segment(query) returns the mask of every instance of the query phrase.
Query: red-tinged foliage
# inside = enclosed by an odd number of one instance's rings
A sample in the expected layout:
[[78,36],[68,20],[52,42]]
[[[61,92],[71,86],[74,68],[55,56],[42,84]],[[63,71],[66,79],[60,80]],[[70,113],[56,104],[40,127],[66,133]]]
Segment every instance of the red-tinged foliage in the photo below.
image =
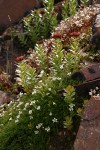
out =
[[78,37],[80,34],[80,32],[71,32],[70,35],[72,37]]
[[52,36],[52,38],[61,38],[62,36],[62,34],[58,33],[54,33]]
[[43,43],[42,39],[41,41],[37,41],[36,44],[42,44]]
[[18,62],[22,61],[23,59],[24,61],[24,56],[19,56],[21,57],[17,57],[16,60]]

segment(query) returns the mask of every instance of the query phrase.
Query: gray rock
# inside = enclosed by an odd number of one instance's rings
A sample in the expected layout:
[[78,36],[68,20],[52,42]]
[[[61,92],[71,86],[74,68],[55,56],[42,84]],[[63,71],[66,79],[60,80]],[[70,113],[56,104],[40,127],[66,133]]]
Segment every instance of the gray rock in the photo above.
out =
[[97,48],[98,49],[100,49],[100,12],[96,14],[95,17],[94,22],[92,28],[92,36],[90,40],[91,45]]
[[0,91],[0,105],[7,103],[9,103],[13,100],[13,96],[10,96],[12,95],[8,93],[3,91]]

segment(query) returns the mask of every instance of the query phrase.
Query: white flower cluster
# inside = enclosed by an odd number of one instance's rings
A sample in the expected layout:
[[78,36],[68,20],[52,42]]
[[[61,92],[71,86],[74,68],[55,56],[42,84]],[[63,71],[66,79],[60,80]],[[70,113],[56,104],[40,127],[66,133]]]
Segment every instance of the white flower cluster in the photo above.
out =
[[17,106],[19,108],[23,103],[24,102],[19,102]]
[[36,134],[38,134],[40,132],[37,130],[33,132]]
[[45,128],[45,131],[50,132],[50,127],[49,126]]
[[56,81],[56,80],[60,81],[62,79],[59,77],[52,77],[52,81]]
[[36,127],[36,129],[40,129],[42,127],[43,123],[39,123]]
[[29,114],[32,114],[32,110],[29,110]]
[[48,132],[50,132],[50,127],[49,126],[45,127],[44,128],[43,123],[39,123],[36,127],[37,130],[34,131],[35,134],[39,134],[39,129],[41,128]]
[[21,116],[22,112],[20,109],[17,116],[16,115],[15,123],[18,123]]
[[57,118],[53,118],[52,121],[53,123],[57,123],[58,122]]
[[38,76],[39,77],[41,78],[43,76],[44,72],[44,70],[42,70]]
[[75,109],[73,107],[76,105],[72,103],[69,105],[69,111],[73,111]]
[[32,96],[33,95],[37,93],[37,90],[35,88],[32,92]]
[[92,96],[100,96],[99,92],[98,94],[99,88],[99,87],[94,88],[96,89],[90,89],[89,95]]

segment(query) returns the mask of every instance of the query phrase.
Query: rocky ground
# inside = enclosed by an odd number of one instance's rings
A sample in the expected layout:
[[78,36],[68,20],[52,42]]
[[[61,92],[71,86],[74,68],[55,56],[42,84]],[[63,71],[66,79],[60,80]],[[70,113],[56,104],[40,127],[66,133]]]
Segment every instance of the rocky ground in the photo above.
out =
[[[95,48],[100,49],[100,5],[89,7],[84,9],[80,11],[80,17],[78,13],[73,17],[70,17],[68,20],[62,21],[52,34],[50,38],[47,42],[47,46],[49,42],[54,38],[60,37],[63,43],[67,43],[68,42],[72,32],[73,32],[73,28],[75,31],[81,32],[85,29],[93,25],[92,35],[91,40],[90,38],[91,45],[97,47]],[[0,78],[0,82],[4,87],[0,92],[0,105],[4,103],[8,103],[12,100],[15,95],[13,96],[10,90],[10,95],[8,88],[10,89],[11,88],[13,83],[12,80],[9,80],[9,76],[7,74],[13,77],[15,76],[16,63],[19,61],[18,58],[23,59],[24,56],[27,60],[27,55],[26,57],[27,51],[25,47],[24,51],[22,47],[16,48],[16,43],[14,46],[14,42],[13,44],[12,39],[8,39],[10,40],[1,41],[0,60],[0,74],[1,72]],[[96,134],[96,132],[99,133],[99,118],[98,120],[94,120],[94,116],[95,117],[99,115],[99,111],[98,110],[99,108],[97,103],[99,103],[100,97],[98,98],[94,105],[94,100],[90,100],[90,106],[86,108],[85,113],[85,115],[83,115],[83,120],[80,127],[75,144],[75,150],[80,150],[80,143],[83,145],[82,150],[90,150],[88,147],[88,141],[86,144],[85,140],[89,140],[89,141],[91,146],[93,145],[91,144],[93,140],[98,143],[98,147],[94,150],[98,150],[100,148],[99,145],[99,134]],[[67,131],[62,131],[58,133],[60,134],[59,135],[55,135],[54,139],[57,139],[58,142],[59,140],[59,144],[54,140],[55,141],[50,141],[50,150],[54,150],[57,149],[62,150],[66,149],[66,145],[63,145],[65,141],[66,134],[65,132]],[[98,57],[98,62],[100,65],[100,54]],[[84,132],[86,133],[88,130],[88,135],[86,134],[83,135],[83,131]],[[95,114],[95,109],[94,107],[98,108]],[[97,129],[94,125],[98,124]],[[91,115],[93,111],[93,116],[91,117],[89,114]],[[18,24],[17,29],[21,26],[19,25]],[[88,110],[92,111],[88,114]],[[96,13],[98,13],[99,14],[95,16]],[[93,20],[95,20],[94,24],[93,24]],[[85,130],[84,127],[85,126],[87,127]],[[91,126],[91,128],[87,128],[89,127],[87,126]],[[91,135],[90,138],[91,139],[89,139],[89,135]],[[97,78],[100,79],[100,76]],[[99,82],[100,85],[100,80],[98,80]],[[92,118],[92,122],[91,123],[91,118]],[[94,139],[94,135],[95,137],[95,141]],[[85,142],[85,146],[84,148],[84,144]],[[6,74],[4,72],[8,73]],[[100,72],[98,73],[99,75],[100,73]],[[92,110],[90,110],[91,107]],[[80,138],[83,137],[83,139]],[[18,57],[21,56],[23,57]],[[95,18],[96,16],[96,20]],[[5,88],[5,92],[4,90]],[[85,125],[84,124],[85,121]],[[95,127],[95,131],[94,129]]]

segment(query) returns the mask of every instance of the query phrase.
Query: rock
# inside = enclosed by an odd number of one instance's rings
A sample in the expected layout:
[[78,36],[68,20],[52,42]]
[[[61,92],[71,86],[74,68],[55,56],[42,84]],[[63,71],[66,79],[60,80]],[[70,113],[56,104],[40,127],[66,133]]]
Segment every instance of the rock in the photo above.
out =
[[95,96],[90,99],[89,103],[86,107],[84,111],[81,123],[79,129],[74,145],[74,150],[100,150],[100,96]]
[[9,102],[13,100],[13,96],[10,95],[12,94],[2,91],[0,91],[0,105],[4,104],[5,103],[11,103]]
[[9,0],[0,0],[0,27],[2,24],[3,29],[5,25],[6,26],[11,26],[12,23],[20,22],[18,21],[21,20],[23,17],[24,16],[28,13],[33,9],[34,11],[34,8],[38,8],[39,6],[40,5],[38,0],[28,0],[30,1],[24,0],[19,1]]
[[100,0],[89,0],[89,5],[98,4],[100,4]]
[[77,72],[76,72],[72,75],[72,79],[80,81],[82,80],[83,81],[88,81],[86,82],[100,78],[100,63],[96,64],[98,63],[93,63],[92,65],[91,62],[88,66],[81,69]]
[[100,49],[100,12],[96,14],[95,17],[94,22],[92,28],[92,36],[90,40],[91,45],[97,48],[98,49]]
[[95,87],[99,87],[100,89],[100,78],[98,79],[87,82],[85,82],[76,86],[74,86],[76,93],[78,97],[85,97],[85,99],[88,95],[89,96],[90,89],[95,89]]

